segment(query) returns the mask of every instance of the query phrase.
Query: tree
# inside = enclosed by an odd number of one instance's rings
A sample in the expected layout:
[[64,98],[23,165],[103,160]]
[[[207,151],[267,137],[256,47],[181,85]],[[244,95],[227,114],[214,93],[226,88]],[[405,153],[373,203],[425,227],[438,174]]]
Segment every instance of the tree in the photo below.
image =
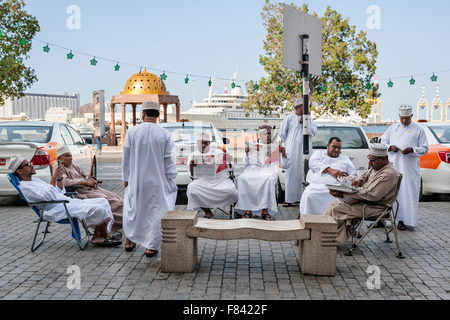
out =
[[[316,116],[328,114],[348,115],[350,108],[365,118],[370,112],[370,105],[365,101],[374,88],[371,82],[376,70],[375,64],[378,54],[375,43],[368,40],[364,31],[356,32],[356,27],[349,24],[349,19],[343,19],[342,15],[333,10],[328,6],[324,15],[321,19],[323,24],[322,39],[323,43],[322,66],[322,76],[310,75],[310,99],[312,103],[311,110],[315,111]],[[265,54],[259,57],[260,64],[263,66],[269,77],[260,79],[257,84],[252,81],[245,84],[250,99],[243,105],[247,109],[255,107],[260,113],[265,114],[269,113],[279,106],[286,104],[287,109],[292,110],[294,99],[302,96],[302,81],[300,72],[282,68],[282,62],[283,20],[282,3],[272,4],[267,0],[262,11],[263,25],[266,29],[267,33],[264,45]],[[291,6],[308,14],[308,5],[304,3],[301,9],[292,4]],[[314,12],[312,16],[319,17]]]
[[0,0],[0,106],[4,104],[4,97],[17,97],[24,96],[23,91],[38,79],[37,78],[33,69],[26,67],[23,61],[29,58],[28,52],[31,50],[31,41],[40,28],[36,18],[24,10],[25,4],[23,0]]

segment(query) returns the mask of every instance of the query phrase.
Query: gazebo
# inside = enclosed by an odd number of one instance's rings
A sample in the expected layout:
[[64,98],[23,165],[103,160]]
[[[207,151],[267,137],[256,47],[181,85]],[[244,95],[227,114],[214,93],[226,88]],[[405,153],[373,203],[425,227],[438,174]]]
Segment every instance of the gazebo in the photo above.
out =
[[155,101],[163,106],[163,112],[164,122],[167,122],[167,104],[176,104],[176,121],[178,122],[180,118],[180,104],[178,96],[172,95],[166,91],[166,86],[160,77],[148,71],[147,72],[145,67],[144,70],[134,74],[127,80],[124,87],[124,91],[117,95],[113,96],[110,103],[111,109],[111,129],[112,144],[116,146],[115,119],[115,108],[116,104],[121,104],[122,120],[121,145],[124,144],[126,132],[126,105],[129,104],[132,106],[133,116],[133,125],[136,125],[136,106],[146,101]]

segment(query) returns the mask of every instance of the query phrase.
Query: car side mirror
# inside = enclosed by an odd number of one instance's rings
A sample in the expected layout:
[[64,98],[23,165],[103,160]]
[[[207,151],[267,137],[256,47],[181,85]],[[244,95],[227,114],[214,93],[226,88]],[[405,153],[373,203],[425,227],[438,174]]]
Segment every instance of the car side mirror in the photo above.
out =
[[227,138],[223,138],[223,144],[229,144],[230,142],[231,141]]

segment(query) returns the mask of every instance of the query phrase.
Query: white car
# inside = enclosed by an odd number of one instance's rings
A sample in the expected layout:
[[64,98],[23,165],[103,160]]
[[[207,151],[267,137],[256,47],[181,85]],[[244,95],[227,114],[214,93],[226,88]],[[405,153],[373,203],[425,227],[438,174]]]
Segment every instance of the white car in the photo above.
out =
[[73,156],[73,163],[78,165],[83,168],[85,172],[95,177],[97,172],[95,154],[91,147],[85,143],[83,139],[76,130],[66,123],[38,121],[13,121],[9,122],[0,122],[0,196],[16,195],[18,193],[14,187],[7,178],[7,174],[11,172],[8,168],[11,157],[16,154],[20,154],[32,163],[36,171],[35,177],[50,183],[52,172],[52,166],[57,160],[56,150],[60,147],[65,145],[69,147]]
[[[339,137],[342,141],[342,154],[348,156],[352,162],[358,174],[362,174],[368,170],[368,163],[367,156],[369,152],[369,146],[370,144],[366,134],[360,126],[352,124],[329,122],[315,122],[317,126],[317,134],[312,139],[313,153],[317,150],[325,150],[328,142],[331,137]],[[284,199],[285,189],[285,170],[280,168],[279,180],[277,193],[278,203],[282,203],[286,200]]]
[[211,148],[218,148],[224,150],[224,140],[221,133],[217,130],[213,124],[202,122],[171,122],[167,123],[161,123],[160,125],[171,133],[172,136],[175,143],[176,161],[176,166],[178,174],[176,181],[179,190],[186,190],[188,185],[192,181],[187,171],[187,160],[189,155],[194,151],[198,151],[197,144],[197,135],[200,133],[208,133],[212,136]]

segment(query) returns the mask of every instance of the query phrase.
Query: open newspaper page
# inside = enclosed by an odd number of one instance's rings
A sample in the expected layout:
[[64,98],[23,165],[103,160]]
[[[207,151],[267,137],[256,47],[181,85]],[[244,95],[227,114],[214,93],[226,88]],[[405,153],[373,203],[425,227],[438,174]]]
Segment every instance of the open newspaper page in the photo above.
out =
[[248,156],[250,164],[254,164],[260,166],[268,165],[274,162],[279,162],[280,145],[276,143],[272,144],[268,144],[254,143],[248,142],[249,150]]
[[195,166],[193,172],[194,170],[194,178],[197,179],[203,178],[210,179],[214,178],[216,175],[228,168],[228,164],[226,162],[226,153],[217,150],[213,150],[205,154],[195,154],[193,158]]

